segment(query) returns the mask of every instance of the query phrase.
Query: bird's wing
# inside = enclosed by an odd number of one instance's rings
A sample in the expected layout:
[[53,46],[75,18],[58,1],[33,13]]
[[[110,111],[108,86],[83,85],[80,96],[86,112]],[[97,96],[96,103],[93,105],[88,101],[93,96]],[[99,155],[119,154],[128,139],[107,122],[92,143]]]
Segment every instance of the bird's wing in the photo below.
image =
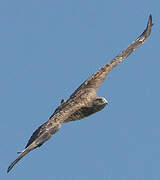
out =
[[88,89],[97,91],[99,87],[102,83],[111,70],[121,62],[126,59],[129,55],[139,47],[146,41],[150,34],[153,23],[152,25],[152,17],[150,14],[147,26],[143,33],[134,41],[124,50],[113,59],[107,64],[102,67],[95,73],[82,84],[81,85],[71,96],[72,97],[76,95],[77,93],[83,89]]
[[19,155],[10,165],[7,170],[8,173],[18,161],[31,151],[36,148],[39,147],[46,141],[54,134],[58,131],[61,126],[61,122],[58,122],[60,121],[54,123],[53,121],[52,124],[48,121],[47,122],[40,126],[33,134],[29,140],[26,147],[25,148],[22,152],[18,153]]
[[18,161],[28,153],[32,150],[38,147],[39,147],[45,142],[50,139],[52,135],[56,133],[60,128],[62,123],[73,113],[82,106],[84,105],[83,102],[76,101],[73,99],[71,99],[63,108],[59,110],[45,123],[38,128],[33,134],[29,140],[24,151],[21,152],[16,160],[12,162],[8,168],[7,172],[9,172]]

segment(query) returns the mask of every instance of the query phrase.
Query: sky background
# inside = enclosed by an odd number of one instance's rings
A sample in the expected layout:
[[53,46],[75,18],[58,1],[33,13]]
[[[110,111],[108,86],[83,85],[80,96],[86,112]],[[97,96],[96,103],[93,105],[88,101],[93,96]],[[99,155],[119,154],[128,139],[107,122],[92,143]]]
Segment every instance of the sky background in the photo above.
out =
[[[26,1],[20,0],[0,0],[0,119],[0,179],[7,180],[11,179],[36,180],[105,180],[160,180],[160,117],[159,113],[160,101],[160,69],[160,4],[158,0],[133,1],[123,0],[119,1],[95,0],[30,0]],[[16,151],[22,151],[34,130],[47,120],[63,98],[67,99],[80,84],[99,68],[108,62],[140,35],[145,28],[151,12],[154,24],[151,35],[147,42],[111,72],[100,88],[97,94],[108,99],[109,105],[102,111],[80,121],[64,124],[58,133],[40,148],[33,151],[23,158],[13,169],[9,174],[6,173],[7,167],[17,156]]]

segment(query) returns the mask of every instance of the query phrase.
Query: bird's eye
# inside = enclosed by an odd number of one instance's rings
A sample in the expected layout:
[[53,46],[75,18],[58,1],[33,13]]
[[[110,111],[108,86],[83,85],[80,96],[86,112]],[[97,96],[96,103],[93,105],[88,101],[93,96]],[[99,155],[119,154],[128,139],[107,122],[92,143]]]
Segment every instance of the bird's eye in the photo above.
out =
[[96,102],[99,103],[103,100],[100,99],[96,99]]

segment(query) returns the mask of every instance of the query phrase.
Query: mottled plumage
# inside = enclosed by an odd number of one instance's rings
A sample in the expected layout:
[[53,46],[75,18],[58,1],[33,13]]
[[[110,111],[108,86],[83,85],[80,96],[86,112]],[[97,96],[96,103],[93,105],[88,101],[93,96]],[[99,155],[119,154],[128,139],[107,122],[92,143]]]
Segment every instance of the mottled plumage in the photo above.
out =
[[151,14],[148,21],[147,27],[143,33],[134,41],[130,44],[128,48],[123,51],[107,64],[102,67],[82,84],[70,97],[68,100],[62,100],[60,105],[49,119],[49,120],[39,127],[33,134],[29,140],[24,150],[19,155],[17,159],[11,163],[11,164],[8,168],[7,172],[9,172],[18,161],[25,155],[32,150],[38,147],[39,147],[46,141],[54,134],[58,131],[62,124],[62,123],[67,122],[78,120],[88,116],[101,110],[105,107],[108,102],[105,98],[100,97],[96,95],[97,90],[111,70],[130,55],[135,50],[144,43],[149,36],[151,31],[152,23],[152,19]]

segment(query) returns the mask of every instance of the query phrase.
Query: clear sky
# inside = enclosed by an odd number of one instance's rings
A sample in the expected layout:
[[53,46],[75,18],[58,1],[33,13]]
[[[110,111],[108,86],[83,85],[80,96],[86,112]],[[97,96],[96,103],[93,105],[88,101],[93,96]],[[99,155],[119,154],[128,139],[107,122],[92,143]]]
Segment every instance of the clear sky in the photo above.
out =
[[[98,180],[160,180],[160,117],[159,113],[160,101],[160,68],[160,2],[156,0],[135,1],[123,0],[119,1],[95,0],[29,0],[25,1],[21,0],[0,0],[0,110],[1,118],[0,134],[1,138],[0,157],[0,180],[7,180],[11,179],[18,180]],[[59,104],[62,98],[67,99],[78,86],[100,67],[108,62],[140,35],[145,29],[150,12],[152,14],[154,24],[151,35],[147,42],[111,72],[99,90],[98,95],[108,98],[109,104],[104,110],[85,119],[80,121],[64,124],[57,134],[41,147],[31,152],[18,163],[9,174],[6,173],[7,167],[17,156],[16,152],[23,149],[34,130],[46,121]]]

